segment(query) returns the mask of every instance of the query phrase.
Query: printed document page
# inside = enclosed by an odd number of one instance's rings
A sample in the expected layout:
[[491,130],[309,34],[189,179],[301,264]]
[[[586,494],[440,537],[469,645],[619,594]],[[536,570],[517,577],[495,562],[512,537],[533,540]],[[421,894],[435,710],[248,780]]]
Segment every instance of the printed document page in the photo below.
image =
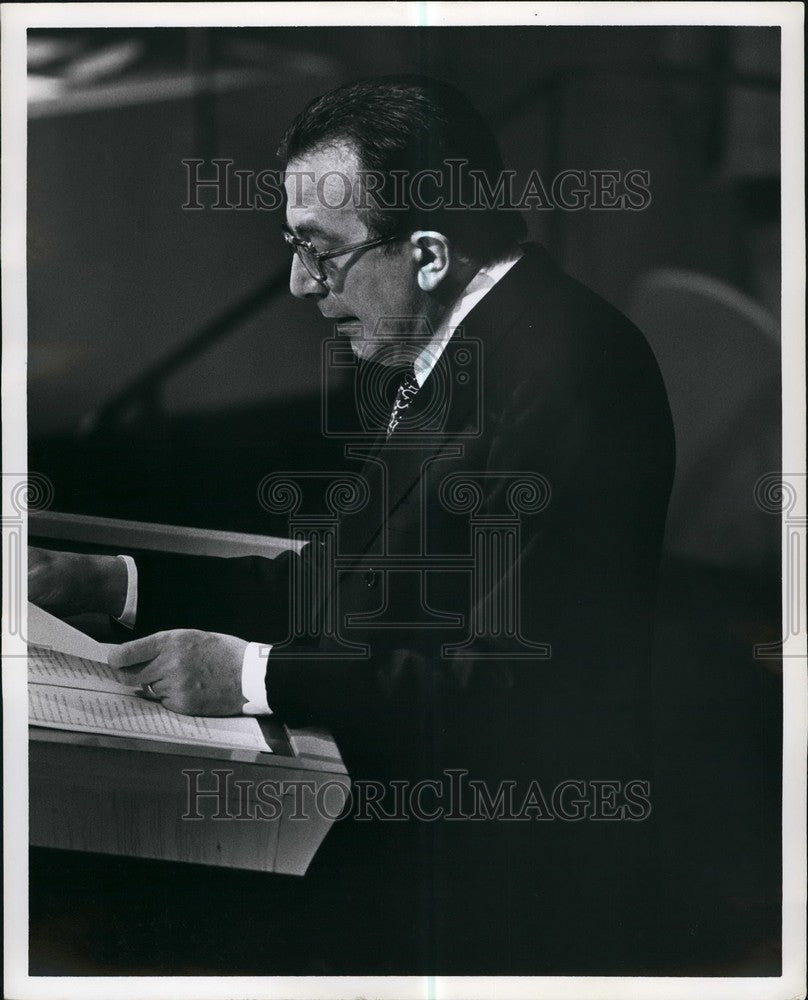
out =
[[126,695],[37,684],[29,684],[29,721],[35,725],[75,731],[144,738],[175,743],[224,747],[268,752],[269,748],[255,719],[242,717],[222,718],[186,716],[169,711],[158,704],[133,694]]
[[77,689],[106,691],[116,693],[134,693],[138,688],[121,683],[121,672],[105,664],[81,657],[69,655],[52,648],[28,644],[28,671],[29,683],[54,685]]

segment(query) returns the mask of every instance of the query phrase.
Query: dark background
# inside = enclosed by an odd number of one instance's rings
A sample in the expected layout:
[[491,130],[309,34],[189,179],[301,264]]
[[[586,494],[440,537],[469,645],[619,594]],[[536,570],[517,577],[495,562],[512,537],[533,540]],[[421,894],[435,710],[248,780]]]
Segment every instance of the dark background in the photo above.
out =
[[[267,472],[329,465],[339,457],[320,433],[320,344],[329,334],[315,310],[278,289],[244,304],[290,261],[278,233],[281,212],[186,211],[185,158],[229,158],[241,169],[277,168],[275,149],[284,127],[309,99],[349,79],[412,70],[446,79],[467,92],[496,127],[506,163],[523,179],[536,167],[547,182],[561,169],[647,169],[653,201],[643,212],[527,212],[528,227],[568,271],[639,320],[657,351],[674,405],[680,459],[666,547],[655,677],[659,769],[666,795],[657,801],[668,913],[657,970],[701,974],[777,974],[779,959],[780,680],[777,661],[755,659],[753,645],[780,637],[780,522],[754,505],[754,483],[779,466],[779,28],[690,27],[574,28],[520,26],[503,28],[409,28],[174,29],[28,32],[33,58],[28,142],[29,466],[55,483],[54,509],[163,522],[285,534],[257,502],[256,486]],[[299,946],[275,924],[285,898],[306,906],[305,886],[285,879],[35,851],[31,871],[31,970],[34,974],[335,972],[333,954]],[[661,268],[697,277],[673,303],[642,292]],[[168,880],[174,893],[154,891]]]

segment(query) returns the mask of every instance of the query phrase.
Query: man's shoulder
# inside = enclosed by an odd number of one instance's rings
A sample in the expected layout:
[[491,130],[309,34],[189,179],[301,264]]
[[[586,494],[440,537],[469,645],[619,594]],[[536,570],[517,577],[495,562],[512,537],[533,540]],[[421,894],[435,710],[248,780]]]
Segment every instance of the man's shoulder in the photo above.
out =
[[470,315],[467,330],[470,335],[480,337],[490,362],[490,375],[505,376],[505,382],[554,379],[579,384],[604,377],[635,380],[647,377],[655,382],[658,374],[655,358],[643,334],[622,312],[597,293],[564,271],[539,244],[529,244],[524,247],[524,256],[491,292],[488,301]]

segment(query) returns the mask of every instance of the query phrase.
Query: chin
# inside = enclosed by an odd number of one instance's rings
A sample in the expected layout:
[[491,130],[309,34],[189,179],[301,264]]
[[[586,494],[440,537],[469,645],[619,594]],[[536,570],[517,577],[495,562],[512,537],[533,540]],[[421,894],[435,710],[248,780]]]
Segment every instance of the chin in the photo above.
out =
[[351,347],[355,356],[362,361],[372,361],[383,365],[391,363],[391,353],[394,349],[389,342],[363,336],[360,331],[360,335],[349,338]]
[[373,356],[377,351],[375,346],[360,336],[359,338],[351,338],[350,342],[353,353],[360,361],[368,361],[373,360]]

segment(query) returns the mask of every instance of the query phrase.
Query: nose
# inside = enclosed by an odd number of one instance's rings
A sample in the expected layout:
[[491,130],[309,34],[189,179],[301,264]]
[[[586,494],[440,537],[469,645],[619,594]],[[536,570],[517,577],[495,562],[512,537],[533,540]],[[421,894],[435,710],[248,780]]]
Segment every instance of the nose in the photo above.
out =
[[322,297],[326,292],[322,284],[313,278],[296,253],[293,253],[289,282],[291,294],[298,298],[315,297]]

